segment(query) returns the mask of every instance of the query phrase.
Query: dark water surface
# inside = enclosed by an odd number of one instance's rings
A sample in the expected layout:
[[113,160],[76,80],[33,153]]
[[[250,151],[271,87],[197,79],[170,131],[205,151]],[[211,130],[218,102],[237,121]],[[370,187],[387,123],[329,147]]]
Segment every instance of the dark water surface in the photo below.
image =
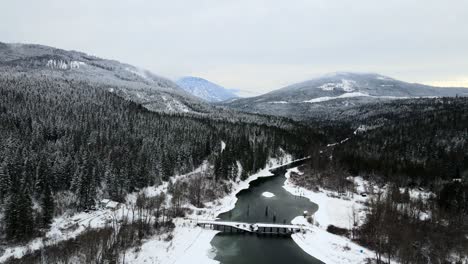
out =
[[[237,196],[238,200],[234,209],[219,216],[221,220],[239,221],[253,223],[260,222],[264,223],[269,222],[274,223],[273,216],[276,216],[276,223],[285,223],[290,224],[291,220],[297,216],[302,215],[304,211],[315,212],[319,207],[305,198],[295,196],[286,191],[283,186],[285,179],[284,175],[286,171],[285,167],[273,171],[275,176],[259,179],[250,183],[250,188],[239,192]],[[306,263],[323,263],[306,253],[299,247],[295,243],[290,237],[282,237],[267,235],[218,233],[210,243],[216,250],[216,255],[215,259],[224,264],[252,263],[259,264],[263,263],[268,264],[280,264],[289,263],[293,264]],[[275,196],[271,198],[262,197],[262,192],[272,192]]]

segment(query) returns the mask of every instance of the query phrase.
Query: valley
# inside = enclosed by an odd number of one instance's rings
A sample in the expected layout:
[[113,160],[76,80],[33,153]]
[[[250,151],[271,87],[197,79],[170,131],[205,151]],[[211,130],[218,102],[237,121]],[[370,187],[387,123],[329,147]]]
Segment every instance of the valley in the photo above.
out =
[[[173,81],[132,65],[89,55],[40,45],[0,43],[0,263],[286,263],[466,263],[468,257],[468,88],[444,88],[405,82],[378,74],[339,72],[282,88],[256,97],[240,98],[230,90],[199,77],[186,77]],[[249,223],[299,224],[305,231],[282,237],[267,235],[230,234],[197,226],[197,220],[238,221]]]

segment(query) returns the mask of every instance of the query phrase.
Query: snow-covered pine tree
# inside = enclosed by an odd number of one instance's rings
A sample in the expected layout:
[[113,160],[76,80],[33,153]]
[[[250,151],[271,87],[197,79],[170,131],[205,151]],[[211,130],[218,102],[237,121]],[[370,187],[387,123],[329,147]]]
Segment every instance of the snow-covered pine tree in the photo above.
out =
[[14,193],[13,191],[6,204],[4,220],[5,222],[5,231],[7,239],[14,240],[23,240],[29,238],[33,234],[34,230],[34,222],[32,204],[31,198],[27,190],[20,190],[16,186]]
[[5,167],[6,167],[4,163],[0,163],[0,204],[3,204],[9,193],[11,186],[11,181],[10,177],[6,172]]
[[54,215],[54,199],[51,188],[49,182],[47,182],[44,187],[44,189],[43,194],[41,198],[42,216],[42,223],[44,227],[48,227],[49,226]]

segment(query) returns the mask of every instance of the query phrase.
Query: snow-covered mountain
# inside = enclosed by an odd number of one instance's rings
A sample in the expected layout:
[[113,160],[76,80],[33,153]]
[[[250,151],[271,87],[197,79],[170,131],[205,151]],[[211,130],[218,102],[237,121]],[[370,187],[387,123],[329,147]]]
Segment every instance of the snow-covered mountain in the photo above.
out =
[[322,77],[295,84],[255,97],[237,99],[226,103],[225,105],[232,108],[248,112],[277,115],[289,117],[297,119],[307,119],[312,117],[316,117],[349,107],[367,103],[388,100],[422,97],[463,96],[468,96],[468,88],[443,88],[405,82],[381,75],[372,73],[356,73],[340,72],[326,75]]
[[193,95],[203,99],[209,102],[219,102],[238,97],[232,91],[212,82],[202,78],[189,76],[179,78],[176,83],[182,88]]
[[190,115],[206,116],[216,120],[225,120],[264,124],[274,124],[280,127],[290,127],[295,125],[280,117],[273,118],[241,112],[221,106],[212,104],[184,90],[171,80],[158,76],[147,70],[113,60],[104,59],[76,51],[69,51],[42,45],[30,44],[10,44],[0,42],[0,79],[5,80],[27,78],[29,82],[35,82],[39,84],[46,82],[57,87],[73,82],[79,87],[81,83],[85,86],[89,86],[111,92],[123,98],[140,104],[148,110],[169,113],[184,113]]
[[41,45],[27,44],[8,44],[0,42],[0,77],[6,77],[13,74],[26,74],[31,78],[37,78],[41,80],[47,78],[56,82],[74,80],[88,83],[104,89],[141,104],[150,110],[166,112],[189,112],[193,113],[210,111],[211,106],[180,88],[177,84],[168,79],[156,75],[146,70],[127,64],[112,60],[103,59],[80,52],[74,51],[69,51]]

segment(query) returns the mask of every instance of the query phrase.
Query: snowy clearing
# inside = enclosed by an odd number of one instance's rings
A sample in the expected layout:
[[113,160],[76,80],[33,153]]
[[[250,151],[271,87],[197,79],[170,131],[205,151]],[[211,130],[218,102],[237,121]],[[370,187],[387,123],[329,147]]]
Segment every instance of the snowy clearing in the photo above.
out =
[[326,83],[318,87],[319,88],[325,91],[331,91],[335,89],[341,89],[346,92],[350,92],[354,91],[354,86],[355,88],[356,82],[352,80],[350,80],[342,79],[341,82],[337,83],[334,82]]
[[369,95],[369,94],[358,92],[348,92],[338,96],[330,97],[328,96],[315,98],[308,100],[302,102],[307,103],[314,103],[328,101],[343,98],[362,97],[368,97]]
[[[363,203],[369,198],[358,195],[354,195],[354,197],[334,198],[337,196],[334,192],[323,190],[316,192],[294,185],[289,179],[291,172],[298,172],[297,167],[288,170],[285,176],[287,179],[282,187],[292,194],[298,196],[302,196],[319,205],[319,210],[315,213],[314,218],[315,222],[321,227],[326,229],[328,225],[333,225],[335,226],[349,229],[352,225],[352,215],[353,209],[359,213],[359,217],[362,221],[365,217],[364,207]],[[367,182],[360,177],[355,177],[354,179],[357,190],[366,189]]]
[[272,104],[286,104],[289,102],[285,101],[272,101],[268,103]]
[[339,99],[345,98],[364,97],[378,98],[385,99],[399,99],[420,98],[432,98],[430,97],[413,97],[393,96],[380,96],[370,95],[366,93],[358,92],[348,92],[337,96],[327,96],[314,98],[309,100],[303,101],[303,103],[315,103],[322,102]]
[[[353,225],[352,220],[353,211],[355,211],[361,224],[365,216],[364,207],[363,203],[367,198],[357,195],[345,199],[339,198],[335,198],[336,194],[328,191],[314,192],[301,187],[295,186],[289,179],[292,172],[300,173],[297,167],[288,170],[285,176],[287,178],[284,184],[283,188],[294,195],[307,198],[312,202],[316,203],[319,207],[318,211],[314,215],[315,225],[309,224],[303,216],[296,217],[292,222],[294,224],[301,224],[309,227],[311,231],[304,234],[296,234],[292,235],[293,240],[307,253],[316,258],[326,263],[366,263],[366,259],[375,256],[373,252],[353,242],[347,238],[328,233],[326,230],[329,225],[345,228],[349,228]],[[354,179],[358,190],[362,189],[366,189],[366,183],[360,176]]]
[[79,66],[83,66],[87,64],[86,63],[79,61],[72,61],[68,63],[67,61],[59,60],[48,60],[47,64],[46,62],[46,67],[48,67],[52,69],[59,69],[64,70],[73,69],[77,69],[81,67]]

